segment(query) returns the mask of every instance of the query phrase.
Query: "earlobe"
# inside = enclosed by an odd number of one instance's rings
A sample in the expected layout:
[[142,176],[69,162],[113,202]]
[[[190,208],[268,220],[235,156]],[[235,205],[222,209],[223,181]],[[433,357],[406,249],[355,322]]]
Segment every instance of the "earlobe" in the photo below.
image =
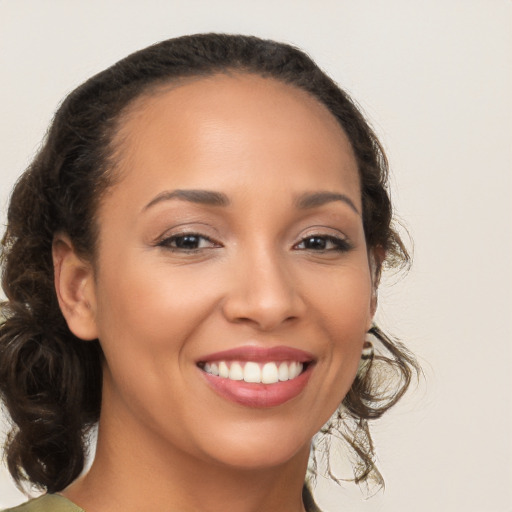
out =
[[71,332],[79,338],[86,340],[97,339],[95,290],[93,269],[91,264],[76,254],[72,243],[66,235],[57,235],[53,240],[52,251],[54,270],[55,288],[60,308]]

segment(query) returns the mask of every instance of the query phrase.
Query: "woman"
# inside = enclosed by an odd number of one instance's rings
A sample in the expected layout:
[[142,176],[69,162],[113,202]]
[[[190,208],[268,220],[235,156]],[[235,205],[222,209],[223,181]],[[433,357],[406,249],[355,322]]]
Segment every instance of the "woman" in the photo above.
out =
[[[415,363],[407,351],[373,325],[381,267],[407,263],[408,255],[392,226],[385,157],[375,136],[353,103],[305,54],[289,46],[252,37],[210,34],[168,40],[131,55],[81,85],[65,100],[56,115],[42,150],[14,188],[3,245],[3,285],[7,298],[0,334],[0,380],[3,399],[15,425],[6,447],[9,469],[17,482],[29,481],[49,494],[16,510],[85,510],[89,512],[117,510],[317,510],[305,482],[312,439],[318,431],[341,434],[352,448],[355,481],[380,481],[366,420],[377,418],[400,398],[409,383]],[[98,422],[96,455],[90,470],[83,476],[87,432]],[[367,332],[378,345],[375,355]]]

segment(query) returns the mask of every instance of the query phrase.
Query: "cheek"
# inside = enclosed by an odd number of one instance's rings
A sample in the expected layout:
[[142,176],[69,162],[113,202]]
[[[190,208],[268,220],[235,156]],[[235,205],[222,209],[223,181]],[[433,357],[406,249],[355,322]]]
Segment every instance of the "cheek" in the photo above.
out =
[[325,347],[326,353],[325,386],[330,389],[323,395],[329,404],[326,408],[334,410],[342,400],[350,387],[355,376],[360,359],[365,336],[372,319],[371,303],[372,299],[372,289],[370,273],[364,266],[349,269],[333,278],[318,282],[311,295],[310,305],[312,312],[312,319],[316,319],[316,324],[322,331],[322,335],[328,342]]
[[[208,298],[186,283],[175,279],[166,279],[166,275],[157,265],[145,266],[126,261],[117,265],[104,265],[97,293],[97,321],[99,337],[106,361],[104,384],[105,402],[120,417],[125,417],[119,407],[123,404],[151,423],[155,418],[155,411],[165,411],[160,413],[164,418],[163,423],[171,423],[176,412],[186,400],[186,391],[191,382],[181,382],[182,368],[188,352],[192,347],[190,341],[201,318],[205,314]],[[172,412],[168,405],[173,403]]]
[[212,289],[204,285],[204,279],[188,279],[186,272],[179,271],[170,274],[166,265],[158,262],[149,265],[135,258],[114,261],[113,265],[105,263],[99,280],[101,284],[97,292],[97,317],[99,325],[100,339],[109,339],[122,337],[124,344],[129,340],[144,340],[139,349],[146,351],[168,348],[169,342],[178,343],[185,332],[193,330],[199,319],[208,313],[208,308],[213,300]]
[[347,267],[332,275],[325,275],[321,280],[318,274],[312,281],[309,294],[319,317],[322,318],[326,329],[341,339],[351,339],[355,335],[366,332],[370,326],[372,315],[372,287],[370,273],[366,265],[362,265]]

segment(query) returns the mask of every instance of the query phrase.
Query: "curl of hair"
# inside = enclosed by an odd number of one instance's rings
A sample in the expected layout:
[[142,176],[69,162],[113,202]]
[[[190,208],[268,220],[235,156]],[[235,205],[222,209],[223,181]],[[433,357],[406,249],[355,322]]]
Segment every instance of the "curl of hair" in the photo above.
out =
[[[316,440],[316,447],[322,446],[328,453],[332,439],[346,441],[354,475],[352,479],[358,484],[364,483],[368,494],[372,494],[384,486],[384,480],[375,463],[375,451],[369,428],[369,421],[378,419],[388,410],[400,400],[407,390],[413,377],[421,372],[414,357],[402,343],[391,338],[375,325],[369,331],[374,349],[370,357],[358,371],[350,389],[339,408],[320,432]],[[338,483],[343,479],[336,476],[327,457],[326,470],[329,476]],[[316,453],[313,462],[313,472],[317,469]],[[314,480],[316,475],[310,474],[310,480]]]
[[[101,406],[102,352],[98,341],[83,342],[71,333],[59,309],[54,286],[52,244],[55,233],[67,233],[79,254],[94,261],[98,228],[95,217],[99,202],[116,178],[116,157],[115,136],[124,117],[137,98],[153,94],[159,88],[186,78],[234,72],[252,73],[284,82],[307,92],[327,107],[338,121],[351,142],[359,169],[362,193],[364,230],[368,247],[384,249],[388,266],[399,266],[408,262],[408,253],[392,225],[392,208],[387,190],[388,168],[382,147],[361,113],[348,96],[303,52],[291,46],[250,36],[218,34],[202,34],[167,40],[134,53],[91,78],[70,94],[58,109],[39,153],[15,186],[9,205],[7,225],[1,248],[2,284],[7,300],[2,305],[3,322],[0,326],[0,395],[14,424],[7,438],[6,449],[9,470],[18,484],[27,481],[50,492],[60,491],[72,482],[83,470],[86,433],[98,420]],[[401,397],[408,385],[415,365],[412,358],[402,346],[374,330],[391,357],[377,358],[373,365],[399,370],[393,378],[379,379],[373,368],[364,379],[356,378],[344,402],[342,422],[354,424],[343,435],[357,455],[356,480],[363,481],[374,471],[372,444],[366,421],[378,417]]]

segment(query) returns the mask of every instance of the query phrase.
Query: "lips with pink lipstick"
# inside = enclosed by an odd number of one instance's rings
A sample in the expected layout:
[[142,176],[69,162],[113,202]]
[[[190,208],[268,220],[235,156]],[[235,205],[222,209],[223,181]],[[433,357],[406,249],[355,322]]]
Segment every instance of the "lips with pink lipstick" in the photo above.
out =
[[280,405],[299,395],[308,382],[314,363],[313,355],[301,350],[283,346],[268,348],[263,348],[255,346],[247,346],[206,355],[198,361],[197,366],[201,369],[206,380],[215,391],[225,398],[241,405],[252,407],[272,407]]

